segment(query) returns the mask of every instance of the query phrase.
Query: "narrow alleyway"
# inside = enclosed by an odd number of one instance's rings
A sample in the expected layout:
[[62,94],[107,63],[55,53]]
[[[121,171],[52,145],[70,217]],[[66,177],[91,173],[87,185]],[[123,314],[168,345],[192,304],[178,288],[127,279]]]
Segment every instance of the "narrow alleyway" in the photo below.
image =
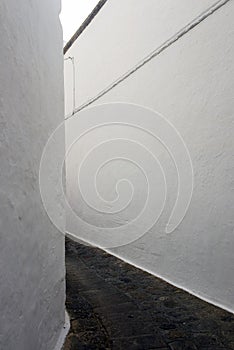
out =
[[176,288],[157,278],[133,267],[110,255],[96,248],[84,246],[67,239],[66,244],[67,290],[67,307],[71,320],[71,328],[63,350],[122,349],[132,349],[191,350],[229,350],[234,349],[234,315],[208,304],[189,294]]

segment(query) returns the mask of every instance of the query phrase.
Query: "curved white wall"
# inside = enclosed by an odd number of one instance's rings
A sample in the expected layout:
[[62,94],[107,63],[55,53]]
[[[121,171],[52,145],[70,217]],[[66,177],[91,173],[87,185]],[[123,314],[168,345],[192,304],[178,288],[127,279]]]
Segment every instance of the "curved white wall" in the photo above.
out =
[[[50,134],[63,119],[63,77],[62,32],[59,20],[60,4],[59,0],[51,1],[44,0],[34,1],[2,0],[0,4],[0,32],[1,44],[0,67],[0,162],[1,166],[0,179],[0,342],[0,348],[6,350],[52,350],[56,344],[64,325],[64,303],[65,299],[64,280],[64,239],[62,234],[58,232],[50,221],[42,205],[39,189],[39,168],[42,151]],[[64,140],[57,147],[55,158],[64,155]],[[57,207],[57,211],[63,216],[63,210]],[[53,171],[50,179],[53,181]]]
[[[165,224],[169,217],[176,194],[176,170],[166,154],[162,152],[160,156],[167,178],[169,190],[165,209],[158,223],[140,239],[131,244],[109,250],[113,253],[213,303],[230,310],[234,311],[234,270],[233,201],[234,149],[233,132],[234,102],[233,98],[234,80],[234,28],[233,24],[234,6],[233,1],[229,1],[160,54],[91,105],[118,101],[143,105],[161,113],[172,123],[180,133],[189,149],[194,169],[194,191],[189,209],[184,219],[173,233],[165,234]],[[76,108],[96,95],[138,62],[191,20],[211,6],[216,1],[147,1],[117,1],[110,0],[71,48],[66,55],[75,56],[77,89],[76,94]],[[100,187],[106,195],[113,192],[113,180],[118,172],[118,167],[108,168],[106,176],[100,182]],[[75,182],[68,182],[68,194],[85,218],[89,208],[83,204],[80,196],[74,194]],[[65,62],[66,113],[70,114],[72,97],[71,91],[72,81],[68,66]],[[89,236],[88,232],[79,232],[80,228],[69,215],[67,223],[67,230],[83,238]],[[77,159],[89,149],[90,144],[95,144],[95,133],[91,140],[87,138],[77,146]],[[81,112],[77,117],[77,128],[83,128],[85,124],[85,114]],[[74,125],[67,122],[67,136],[68,142],[74,132]],[[100,214],[94,223],[100,224],[105,220]],[[121,221],[129,219],[122,215]],[[97,132],[97,142],[101,138]],[[137,189],[142,189],[139,181]],[[73,130],[69,129],[73,125]]]

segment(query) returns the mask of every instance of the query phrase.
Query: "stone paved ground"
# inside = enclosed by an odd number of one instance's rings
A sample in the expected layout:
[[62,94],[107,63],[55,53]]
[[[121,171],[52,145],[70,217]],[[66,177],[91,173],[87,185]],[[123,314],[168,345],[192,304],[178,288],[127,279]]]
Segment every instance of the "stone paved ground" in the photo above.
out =
[[155,349],[168,350],[234,350],[234,315],[208,304],[189,294],[176,288],[153,276],[133,267],[110,255],[98,249],[81,245],[77,243],[66,239],[67,294],[67,307],[71,320],[71,328],[63,350],[121,349],[125,350],[142,349],[151,350]]

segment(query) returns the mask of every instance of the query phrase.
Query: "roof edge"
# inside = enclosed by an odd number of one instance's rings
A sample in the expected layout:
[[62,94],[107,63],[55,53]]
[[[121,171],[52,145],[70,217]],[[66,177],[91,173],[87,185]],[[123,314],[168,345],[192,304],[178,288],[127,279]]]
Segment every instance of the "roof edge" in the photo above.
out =
[[105,4],[108,0],[100,0],[93,10],[89,15],[78,29],[71,38],[66,44],[63,50],[63,53],[66,54],[66,53],[77,39],[87,27],[92,21]]

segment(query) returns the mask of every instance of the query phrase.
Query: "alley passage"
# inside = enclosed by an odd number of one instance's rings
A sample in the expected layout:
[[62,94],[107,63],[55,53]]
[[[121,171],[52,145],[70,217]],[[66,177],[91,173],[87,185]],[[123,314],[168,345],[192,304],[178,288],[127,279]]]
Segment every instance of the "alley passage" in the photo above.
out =
[[84,246],[67,239],[66,244],[67,292],[67,307],[71,320],[71,328],[63,350],[121,349],[126,350],[136,349],[147,350],[159,349],[164,350],[234,350],[234,315],[208,304],[189,294],[176,288],[153,276],[133,267],[110,255],[96,248]]

